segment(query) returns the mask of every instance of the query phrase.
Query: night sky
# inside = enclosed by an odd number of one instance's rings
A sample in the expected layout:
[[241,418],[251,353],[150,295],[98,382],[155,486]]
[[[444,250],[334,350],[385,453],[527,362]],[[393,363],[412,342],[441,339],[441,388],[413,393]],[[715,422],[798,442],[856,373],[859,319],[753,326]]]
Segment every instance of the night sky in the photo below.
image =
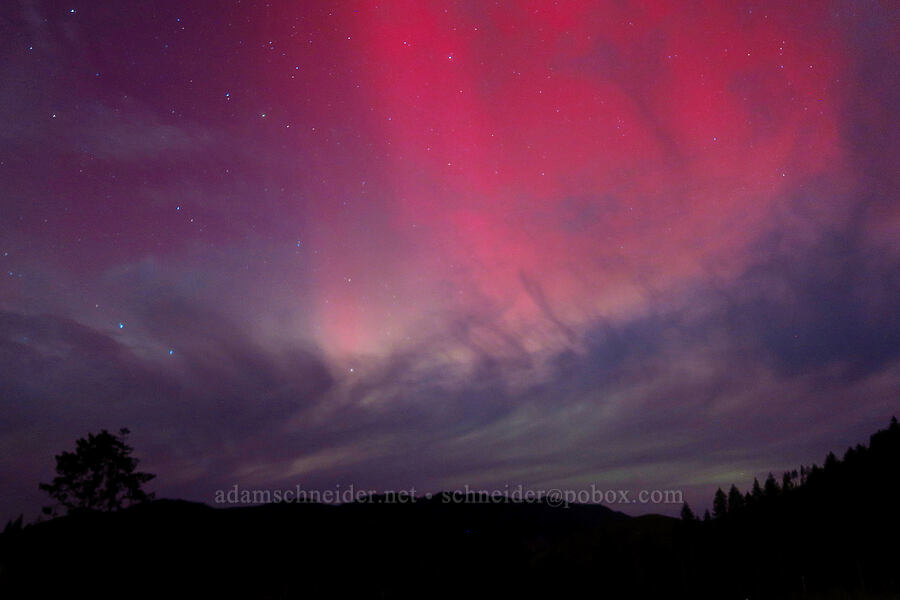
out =
[[[900,411],[900,178],[898,125],[900,12],[892,2],[530,2],[367,2],[11,0],[0,8],[0,516],[35,515],[47,499],[36,485],[53,477],[54,455],[88,432],[125,427],[158,495],[209,502],[220,487],[416,489],[420,493],[454,488],[679,489],[702,512],[715,489],[817,461],[865,439]],[[678,514],[677,506],[612,506],[625,512]]]

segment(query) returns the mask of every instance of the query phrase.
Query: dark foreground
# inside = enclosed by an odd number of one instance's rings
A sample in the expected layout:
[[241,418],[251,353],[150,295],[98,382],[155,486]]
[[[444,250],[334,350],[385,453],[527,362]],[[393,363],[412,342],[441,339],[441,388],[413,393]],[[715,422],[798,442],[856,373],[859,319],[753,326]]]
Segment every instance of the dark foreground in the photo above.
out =
[[87,598],[315,598],[360,596],[374,598],[560,598],[568,596],[607,598],[900,598],[900,542],[898,480],[900,473],[900,428],[895,423],[837,461],[833,456],[793,488],[771,490],[708,521],[685,521],[659,516],[629,517],[600,506],[553,507],[542,504],[446,503],[439,497],[410,504],[284,504],[224,509],[180,501],[160,500],[112,513],[75,514],[22,528],[8,527],[0,538],[0,598],[82,597]]

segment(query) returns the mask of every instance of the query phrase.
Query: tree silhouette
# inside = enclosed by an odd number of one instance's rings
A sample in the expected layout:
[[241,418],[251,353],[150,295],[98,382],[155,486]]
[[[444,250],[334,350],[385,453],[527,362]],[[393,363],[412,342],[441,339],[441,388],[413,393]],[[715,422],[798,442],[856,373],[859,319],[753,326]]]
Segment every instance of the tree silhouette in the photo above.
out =
[[744,498],[736,486],[737,485],[732,484],[727,497],[727,509],[729,514],[735,514],[743,508],[744,504]]
[[[769,597],[778,598],[839,596],[842,590],[854,589],[853,597],[879,597],[875,587],[884,594],[896,596],[900,588],[895,574],[900,552],[895,543],[886,551],[882,540],[900,540],[900,518],[896,509],[896,500],[900,494],[900,424],[893,418],[888,429],[878,431],[870,437],[868,447],[862,444],[848,448],[842,460],[830,451],[823,465],[802,466],[797,470],[784,471],[778,479],[770,472],[763,483],[754,478],[751,490],[742,496],[744,509],[734,512],[740,491],[733,484],[728,494],[718,489],[713,500],[713,515],[722,523],[686,531],[698,560],[712,565],[710,583],[695,598],[720,598],[723,587],[735,589],[734,597]],[[771,545],[771,540],[781,538],[789,528],[793,533],[791,551]],[[722,505],[727,503],[727,517],[721,520]]]
[[771,499],[778,497],[780,494],[781,490],[773,474],[770,472],[765,482],[764,487],[764,494],[766,498]]
[[752,487],[751,496],[752,500],[754,504],[758,504],[763,497],[763,491],[761,487],[757,478],[754,478],[754,482]]
[[692,522],[698,520],[694,513],[691,509],[687,502],[685,502],[681,510],[681,519],[687,522]]
[[20,514],[18,518],[14,520],[10,519],[7,523],[3,530],[3,535],[13,535],[22,531],[23,527],[23,515]]
[[794,483],[793,483],[797,476],[796,470],[792,471],[786,471],[783,473],[781,489],[782,489],[782,493],[786,494],[790,492],[794,487]]
[[829,452],[826,458],[824,465],[824,469],[828,472],[832,472],[836,469],[838,465],[838,461],[834,452]]
[[720,519],[727,514],[727,508],[728,508],[726,495],[721,488],[718,488],[714,496],[713,505],[713,518]]
[[[133,449],[125,443],[125,437],[130,433],[128,429],[121,428],[118,436],[104,429],[98,434],[88,434],[87,438],[77,439],[75,452],[63,452],[55,457],[57,475],[50,484],[40,483],[39,488],[45,491],[70,513],[79,510],[96,510],[105,511],[118,510],[128,505],[153,499],[154,494],[143,491],[142,485],[156,477],[152,474],[135,471],[138,461],[130,456]],[[45,507],[42,511],[46,514],[55,514],[54,507]]]

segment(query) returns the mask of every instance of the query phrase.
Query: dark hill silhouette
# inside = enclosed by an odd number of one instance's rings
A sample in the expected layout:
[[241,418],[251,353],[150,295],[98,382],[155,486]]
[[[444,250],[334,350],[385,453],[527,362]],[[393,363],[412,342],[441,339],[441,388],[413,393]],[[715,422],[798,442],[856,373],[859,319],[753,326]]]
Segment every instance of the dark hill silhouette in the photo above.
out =
[[218,508],[176,500],[157,500],[106,513],[82,512],[23,527],[11,524],[0,537],[0,597],[155,598],[159,597],[276,598],[372,597],[377,598],[540,598],[582,595],[615,598],[899,598],[898,477],[900,473],[900,427],[894,422],[840,460],[831,454],[823,467],[804,468],[777,481],[773,476],[743,496],[735,487],[720,504],[717,518],[700,522],[689,510],[685,520],[653,515],[632,518],[598,505],[572,505],[568,510],[539,503],[448,503],[441,494],[411,503],[386,503],[382,499],[337,506],[317,504],[273,504],[252,507]]
[[497,593],[527,583],[531,571],[556,575],[571,569],[558,551],[576,536],[602,535],[603,527],[630,519],[603,506],[576,506],[566,509],[536,504],[448,504],[437,497],[410,504],[355,503],[336,506],[317,504],[278,504],[220,509],[185,501],[157,500],[116,512],[75,514],[30,526],[16,535],[3,536],[2,552],[4,597],[52,597],[85,589],[88,597],[120,597],[123,589],[129,597],[181,596],[262,598],[309,597],[363,593],[370,597],[447,597],[472,594],[475,588],[484,591],[491,580]]

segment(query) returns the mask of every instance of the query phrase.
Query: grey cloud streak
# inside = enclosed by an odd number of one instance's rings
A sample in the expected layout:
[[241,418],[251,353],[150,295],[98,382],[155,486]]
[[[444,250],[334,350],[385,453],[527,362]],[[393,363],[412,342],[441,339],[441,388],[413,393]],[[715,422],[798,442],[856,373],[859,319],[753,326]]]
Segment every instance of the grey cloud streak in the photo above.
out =
[[[50,459],[61,443],[102,427],[130,426],[147,466],[157,469],[162,492],[206,501],[214,489],[229,484],[331,486],[446,488],[461,485],[583,485],[685,487],[694,501],[703,503],[714,485],[749,482],[760,471],[821,459],[823,451],[858,441],[891,416],[900,375],[897,319],[884,306],[899,295],[897,256],[866,241],[862,228],[851,223],[799,247],[768,243],[756,262],[732,282],[718,286],[701,284],[657,300],[652,311],[626,320],[604,319],[579,332],[577,343],[550,356],[529,356],[518,333],[475,313],[447,320],[453,328],[385,358],[360,359],[352,375],[310,347],[272,350],[231,319],[173,294],[151,293],[134,314],[142,332],[141,343],[61,317],[8,311],[1,314],[3,447],[17,449],[3,463],[4,480],[15,481],[4,510],[22,510],[39,499],[35,485],[50,476]],[[439,358],[456,348],[476,357],[467,365]],[[169,345],[178,349],[172,357],[163,354]]]

